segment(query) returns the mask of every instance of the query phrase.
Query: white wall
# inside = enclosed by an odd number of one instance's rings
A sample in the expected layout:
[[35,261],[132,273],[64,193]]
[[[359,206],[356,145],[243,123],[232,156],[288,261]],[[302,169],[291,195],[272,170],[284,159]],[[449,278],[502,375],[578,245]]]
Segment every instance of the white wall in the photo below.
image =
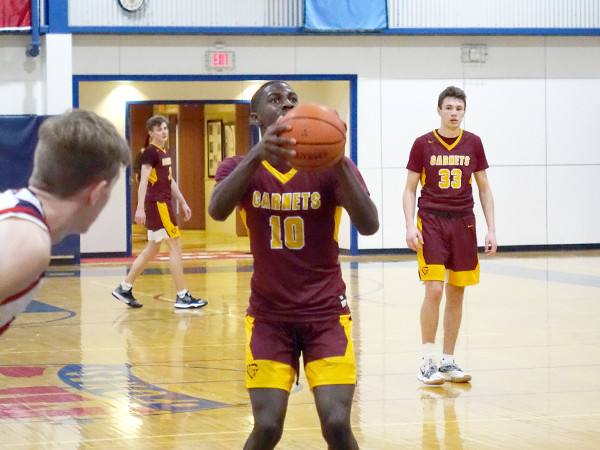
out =
[[[205,74],[204,52],[218,40],[236,53],[236,75],[353,74],[358,75],[358,163],[380,212],[382,227],[376,236],[359,238],[359,249],[405,248],[401,197],[405,181],[408,154],[414,138],[440,125],[436,110],[437,94],[451,83],[466,89],[468,101],[464,128],[482,136],[490,166],[488,174],[496,202],[497,233],[500,245],[531,245],[600,243],[599,213],[595,206],[600,177],[600,142],[596,137],[595,108],[600,99],[600,37],[480,36],[276,36],[73,36],[73,73],[90,75]],[[31,73],[18,69],[28,61],[17,58],[17,66],[9,75],[1,74],[0,92],[9,91],[16,102],[12,111],[22,113],[24,101],[25,84],[42,84],[41,70],[36,67]],[[459,49],[466,43],[487,44],[488,59],[485,64],[462,64]],[[15,57],[19,43],[15,38],[6,46],[4,37],[0,36],[0,60]],[[228,84],[216,82],[208,91],[189,93],[214,98],[229,89]],[[485,222],[477,203],[479,241],[485,236]],[[112,201],[124,204],[124,189]],[[5,87],[6,82],[14,84],[13,91]],[[94,91],[96,84],[85,87]],[[32,95],[37,105],[35,88]]]
[[46,112],[44,101],[43,87],[44,83],[45,57],[30,58],[26,56],[25,49],[31,41],[31,37],[14,35],[0,35],[0,92],[0,114],[7,115],[33,114],[40,115]]

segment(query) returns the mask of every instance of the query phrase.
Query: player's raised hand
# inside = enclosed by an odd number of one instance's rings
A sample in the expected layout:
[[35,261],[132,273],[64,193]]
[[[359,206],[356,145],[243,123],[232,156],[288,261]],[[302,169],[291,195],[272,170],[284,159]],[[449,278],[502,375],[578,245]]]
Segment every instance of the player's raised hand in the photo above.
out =
[[281,136],[284,131],[291,129],[291,125],[281,124],[281,117],[275,123],[266,128],[265,132],[261,140],[254,148],[259,154],[262,160],[266,160],[273,165],[283,165],[290,166],[290,159],[294,157],[296,152],[290,148],[297,142],[293,139],[289,139]]

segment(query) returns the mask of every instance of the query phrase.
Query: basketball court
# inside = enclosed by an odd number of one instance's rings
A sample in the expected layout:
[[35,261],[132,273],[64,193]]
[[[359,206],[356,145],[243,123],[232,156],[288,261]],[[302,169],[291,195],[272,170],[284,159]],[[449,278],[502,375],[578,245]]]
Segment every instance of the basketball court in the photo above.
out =
[[[244,321],[252,271],[252,257],[191,258],[184,262],[188,289],[210,303],[201,310],[178,311],[173,306],[175,294],[166,261],[155,261],[134,285],[134,295],[145,307],[133,310],[111,297],[111,290],[123,280],[130,261],[84,262],[79,266],[52,266],[38,298],[3,336],[0,354],[0,449],[241,449],[254,423],[245,384]],[[546,253],[507,253],[481,262],[481,284],[467,289],[463,322],[456,351],[457,362],[474,376],[470,384],[447,383],[441,387],[425,387],[416,378],[420,360],[419,309],[425,289],[417,279],[416,257],[403,255],[340,257],[354,322],[353,334],[359,377],[352,412],[352,425],[362,449],[596,449],[600,440],[600,326],[600,251]],[[325,449],[313,400],[303,373],[291,394],[283,437],[277,449]],[[244,255],[247,243],[241,242],[234,251]],[[207,247],[197,251],[209,254],[223,249]],[[437,353],[441,351],[441,336],[439,332]]]

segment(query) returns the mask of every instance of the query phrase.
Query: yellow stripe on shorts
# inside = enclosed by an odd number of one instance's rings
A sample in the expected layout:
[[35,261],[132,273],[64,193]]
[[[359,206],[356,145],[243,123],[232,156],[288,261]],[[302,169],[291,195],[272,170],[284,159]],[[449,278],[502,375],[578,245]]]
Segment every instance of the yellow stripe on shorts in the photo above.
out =
[[351,384],[356,384],[356,372],[355,359],[352,340],[351,338],[352,322],[350,315],[341,315],[340,322],[344,329],[348,344],[344,356],[329,357],[314,361],[305,365],[305,372],[311,391],[315,386],[328,385]]
[[157,206],[159,214],[161,218],[161,221],[164,227],[168,234],[172,238],[176,238],[180,236],[180,232],[178,226],[174,225],[171,220],[167,204],[165,203],[157,202]]
[[449,273],[448,283],[459,287],[477,285],[479,282],[480,269],[479,262],[474,270],[454,272],[455,271],[450,270]]
[[250,316],[246,316],[245,322],[246,336],[246,347],[245,351],[247,368],[245,386],[247,389],[256,388],[276,388],[291,392],[292,387],[296,376],[295,370],[290,366],[276,361],[266,360],[254,360],[250,346],[251,337],[254,324],[254,318]]

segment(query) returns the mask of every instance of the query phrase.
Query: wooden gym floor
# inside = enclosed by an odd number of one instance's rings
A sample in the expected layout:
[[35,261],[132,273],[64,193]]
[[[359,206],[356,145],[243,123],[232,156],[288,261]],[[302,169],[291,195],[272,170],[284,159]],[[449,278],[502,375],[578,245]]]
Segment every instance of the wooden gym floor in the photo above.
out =
[[[212,259],[195,257],[184,262],[189,291],[209,301],[205,309],[177,312],[173,307],[175,293],[166,262],[153,263],[134,286],[134,294],[145,306],[132,310],[111,296],[111,291],[124,279],[129,262],[52,266],[37,300],[0,340],[0,449],[241,449],[254,423],[244,382],[244,318],[252,269],[245,239],[228,243],[188,234],[182,237],[187,250],[210,253],[235,250]],[[473,375],[472,383],[426,388],[415,378],[420,362],[419,310],[424,290],[417,278],[415,256],[341,257],[354,319],[353,334],[359,378],[351,416],[355,434],[362,449],[600,449],[600,251],[525,254],[509,253],[481,261],[481,284],[467,289],[463,322],[456,352],[456,361]],[[325,449],[313,400],[303,375],[291,394],[284,433],[278,449]]]

